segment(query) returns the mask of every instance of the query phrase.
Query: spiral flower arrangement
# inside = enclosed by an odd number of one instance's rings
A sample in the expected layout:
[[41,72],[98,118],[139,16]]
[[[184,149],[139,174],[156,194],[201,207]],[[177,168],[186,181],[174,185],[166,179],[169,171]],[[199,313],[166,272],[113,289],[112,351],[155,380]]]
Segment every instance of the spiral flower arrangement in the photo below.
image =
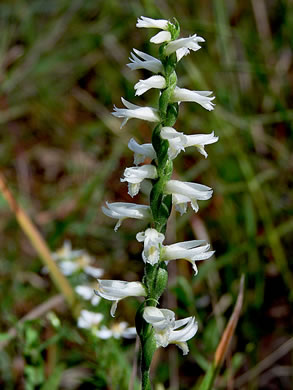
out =
[[[159,44],[159,59],[133,48],[128,66],[132,70],[145,69],[155,74],[145,80],[139,80],[134,87],[137,97],[153,88],[161,90],[157,108],[140,106],[133,104],[122,98],[123,108],[114,107],[113,116],[123,119],[122,126],[130,119],[135,118],[155,123],[150,143],[140,144],[133,139],[129,141],[128,147],[134,154],[134,166],[125,169],[121,182],[128,182],[128,192],[131,197],[137,195],[143,180],[150,180],[152,184],[149,205],[122,202],[108,203],[102,208],[105,215],[117,220],[115,231],[119,228],[125,218],[143,219],[148,224],[145,231],[137,233],[136,239],[143,244],[142,259],[145,264],[143,280],[130,282],[113,280],[98,280],[97,295],[112,302],[111,315],[114,316],[119,301],[129,296],[140,296],[145,298],[136,315],[136,328],[141,344],[141,356],[142,390],[151,389],[149,374],[153,354],[157,348],[175,344],[182,350],[184,355],[188,353],[187,341],[196,334],[198,326],[194,316],[176,320],[174,311],[158,308],[159,300],[167,285],[168,276],[167,265],[170,260],[185,259],[191,263],[193,270],[197,274],[196,262],[210,258],[214,252],[210,250],[210,245],[202,240],[194,240],[164,245],[167,224],[173,204],[181,215],[186,212],[189,203],[194,211],[198,213],[198,201],[210,199],[213,191],[210,187],[196,183],[184,182],[172,179],[173,161],[185,148],[194,146],[206,158],[205,145],[214,143],[219,139],[212,133],[187,135],[174,129],[179,110],[179,103],[184,102],[195,102],[210,112],[214,107],[212,91],[194,91],[178,87],[175,69],[178,62],[192,51],[198,51],[204,39],[196,34],[185,38],[179,38],[180,27],[177,21],[157,20],[141,16],[135,25],[139,28],[152,28],[161,30],[149,40],[155,44]],[[143,164],[146,158],[151,159],[151,164]]]

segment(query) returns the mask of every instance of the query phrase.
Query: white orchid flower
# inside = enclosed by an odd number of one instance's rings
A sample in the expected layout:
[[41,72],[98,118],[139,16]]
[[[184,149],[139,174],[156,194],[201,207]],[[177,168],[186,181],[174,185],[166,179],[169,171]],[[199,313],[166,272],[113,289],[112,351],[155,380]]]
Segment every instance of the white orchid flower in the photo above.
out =
[[137,22],[136,27],[141,28],[156,28],[164,30],[166,30],[168,29],[168,25],[171,24],[168,20],[162,19],[154,19],[142,16],[141,17],[137,19]]
[[196,276],[198,272],[196,264],[196,261],[208,259],[214,254],[214,251],[209,251],[210,245],[203,240],[192,240],[190,241],[181,242],[170,245],[163,246],[162,251],[162,260],[167,261],[179,259],[184,259],[189,261],[192,265]]
[[75,292],[85,300],[90,301],[93,306],[95,306],[99,304],[101,298],[94,293],[94,289],[91,287],[89,286],[79,285],[75,287]]
[[165,51],[166,55],[169,55],[175,52],[176,52],[177,57],[177,61],[178,61],[185,55],[189,54],[189,50],[196,51],[200,49],[202,47],[198,44],[201,42],[205,42],[204,38],[201,37],[196,34],[193,35],[185,38],[180,38],[168,43],[165,48]]
[[[187,341],[191,339],[197,333],[198,327],[198,323],[196,322],[194,317],[189,317],[184,319],[176,321],[175,320],[175,325],[174,329],[172,329],[168,337],[168,344],[174,344],[178,346],[183,352],[183,355],[187,355],[189,351],[188,344],[187,346]],[[159,344],[160,343],[160,339],[158,336],[157,343]],[[184,326],[183,328],[181,327]]]
[[[71,242],[67,240],[64,243],[62,247],[52,254],[53,259],[56,260],[61,271],[65,276],[70,276],[78,272],[82,271],[91,276],[95,278],[101,277],[104,272],[101,268],[94,267],[91,265],[94,261],[92,257],[84,250],[73,250],[72,247]],[[43,271],[47,273],[47,268]]]
[[133,197],[138,194],[140,187],[141,182],[145,179],[153,179],[157,178],[157,172],[156,167],[150,164],[146,164],[146,165],[127,168],[125,169],[124,174],[124,178],[120,178],[121,182],[128,182],[128,192],[131,197]]
[[207,158],[208,155],[204,148],[206,144],[207,145],[212,144],[218,141],[219,137],[215,136],[214,131],[210,134],[195,134],[189,135],[180,133],[171,127],[163,127],[161,131],[161,137],[169,141],[169,145],[168,154],[170,159],[172,160],[177,157],[180,152],[191,146],[195,146],[201,154]]
[[172,37],[170,32],[168,31],[161,31],[151,38],[150,41],[151,43],[160,44],[164,42],[167,42],[171,41]]
[[175,206],[176,210],[182,214],[186,212],[187,204],[189,202],[191,202],[191,205],[194,211],[197,212],[199,208],[196,200],[207,200],[211,198],[213,191],[210,187],[203,185],[197,183],[183,182],[176,180],[171,180],[166,183],[165,188],[165,192],[168,194],[172,194],[172,202]]
[[180,151],[185,150],[184,148],[187,142],[187,138],[183,133],[177,132],[174,128],[170,127],[163,127],[160,134],[163,139],[168,140],[169,144],[168,153],[170,159],[175,159],[180,152]]
[[116,339],[124,338],[129,339],[135,338],[137,334],[136,332],[136,328],[134,327],[128,327],[128,323],[124,321],[123,321],[119,323],[115,323],[109,328],[105,327],[107,326],[102,326],[101,329],[97,330],[95,333],[96,336],[101,339],[108,339],[112,337]]
[[77,326],[80,328],[88,329],[92,329],[97,327],[103,319],[103,314],[99,313],[91,312],[87,310],[81,310],[80,314],[78,318]]
[[171,310],[154,308],[155,307],[145,307],[143,316],[146,322],[152,325],[154,330],[157,347],[165,347],[170,344],[175,344],[182,349],[184,355],[188,354],[188,347],[186,342],[193,337],[196,333],[198,329],[198,325],[194,318],[195,317],[188,317],[184,319],[175,321],[175,314]]
[[213,110],[215,105],[215,104],[211,102],[216,98],[214,97],[208,97],[214,92],[210,91],[194,91],[182,88],[180,88],[176,86],[173,93],[172,98],[171,97],[172,102],[194,102],[200,104],[201,106],[209,111]]
[[103,213],[109,217],[116,219],[118,219],[114,229],[116,232],[121,225],[124,219],[131,218],[149,221],[151,218],[151,211],[150,206],[124,202],[116,202],[112,203],[106,202],[107,207],[102,207]]
[[128,148],[132,151],[134,152],[134,164],[137,165],[144,162],[145,158],[149,158],[152,160],[156,158],[156,153],[151,143],[143,144],[141,145],[137,143],[134,139],[135,138],[131,138],[128,144]]
[[117,306],[120,300],[130,296],[142,296],[146,297],[147,293],[144,286],[141,282],[130,282],[115,280],[102,280],[98,279],[98,287],[95,293],[101,297],[108,300],[113,301],[112,307],[110,312],[112,317],[114,317]]
[[152,76],[145,80],[139,80],[139,82],[135,84],[134,88],[136,91],[135,95],[139,96],[143,94],[150,89],[154,88],[157,89],[164,89],[166,86],[166,81],[164,77],[159,75],[154,75],[156,76]]
[[143,69],[145,69],[154,73],[163,73],[164,69],[161,61],[154,57],[150,55],[140,51],[136,49],[132,49],[134,53],[131,53],[131,57],[128,58],[131,62],[126,65],[132,70]]
[[151,324],[157,332],[166,330],[167,329],[174,328],[175,324],[175,314],[173,311],[166,309],[159,309],[155,307],[151,306],[146,306],[143,313],[143,319],[144,317],[145,321]]
[[143,107],[136,105],[133,104],[129,102],[123,98],[121,98],[122,101],[126,108],[117,108],[114,104],[114,112],[112,112],[112,115],[119,118],[124,118],[124,119],[120,127],[121,128],[126,124],[129,119],[133,119],[134,118],[148,121],[153,122],[159,122],[160,119],[158,114],[158,110],[150,107]]
[[145,232],[141,232],[137,233],[136,238],[139,242],[144,242],[144,249],[142,253],[142,257],[144,262],[152,265],[157,264],[160,258],[160,251],[161,245],[165,238],[164,234],[160,233],[155,229],[151,228],[148,228]]
[[197,148],[199,152],[207,158],[208,155],[204,148],[205,146],[206,145],[214,143],[218,141],[218,137],[214,135],[214,132],[213,132],[209,134],[202,134],[186,135],[186,142],[185,147],[189,147],[193,146]]

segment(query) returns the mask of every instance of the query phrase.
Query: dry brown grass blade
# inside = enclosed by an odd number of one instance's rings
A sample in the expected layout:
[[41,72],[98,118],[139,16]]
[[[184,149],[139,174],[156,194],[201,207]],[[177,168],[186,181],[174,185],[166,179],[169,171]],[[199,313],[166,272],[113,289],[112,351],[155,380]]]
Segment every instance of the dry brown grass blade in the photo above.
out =
[[48,268],[52,278],[57,288],[64,296],[68,304],[73,308],[73,312],[77,315],[79,310],[76,304],[76,299],[74,291],[68,281],[63,275],[56,264],[46,243],[37,229],[26,213],[17,202],[13,196],[6,183],[5,177],[0,171],[0,190],[3,196],[7,201],[19,224],[43,262]]
[[214,362],[216,366],[220,366],[223,362],[231,341],[233,335],[240,316],[241,311],[243,303],[244,293],[244,282],[245,278],[242,274],[240,282],[240,286],[237,301],[234,310],[221,338],[220,342],[218,346],[215,354],[215,358]]

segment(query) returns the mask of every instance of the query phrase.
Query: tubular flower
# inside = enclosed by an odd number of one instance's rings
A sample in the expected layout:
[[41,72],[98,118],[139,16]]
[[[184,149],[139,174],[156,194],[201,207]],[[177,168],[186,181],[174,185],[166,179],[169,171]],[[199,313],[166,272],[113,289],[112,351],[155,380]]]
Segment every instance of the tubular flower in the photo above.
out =
[[138,194],[140,187],[140,183],[145,179],[153,179],[157,178],[157,171],[155,166],[148,164],[145,165],[137,167],[134,167],[126,168],[124,172],[124,178],[120,178],[121,182],[123,182],[127,181],[128,183],[128,192],[131,197],[133,197]]
[[170,23],[168,20],[162,19],[154,19],[142,16],[141,17],[137,19],[137,22],[136,27],[141,28],[156,28],[164,30],[167,30]]
[[128,120],[133,118],[140,119],[152,122],[158,122],[160,119],[157,110],[153,108],[149,107],[143,107],[135,105],[129,102],[123,98],[121,98],[122,101],[126,108],[118,108],[114,105],[114,112],[112,112],[112,115],[119,118],[124,118],[124,119],[120,127],[121,128],[126,124]]
[[181,242],[170,245],[163,246],[162,251],[162,260],[167,261],[179,259],[184,259],[190,262],[196,275],[198,272],[196,264],[196,261],[203,260],[210,258],[214,253],[214,251],[209,251],[210,245],[203,240],[192,240],[190,241]]
[[195,34],[191,36],[186,38],[181,38],[173,41],[167,44],[165,48],[165,54],[169,56],[171,54],[175,52],[176,52],[177,60],[178,62],[184,56],[188,54],[189,54],[190,50],[195,51],[199,50],[202,47],[198,44],[201,42],[205,42],[204,38],[200,37]]
[[160,134],[162,138],[168,140],[169,142],[168,155],[170,159],[175,159],[180,152],[180,151],[184,150],[184,148],[186,145],[187,141],[187,137],[182,133],[178,132],[174,129],[171,127],[163,127]]
[[170,344],[175,344],[182,349],[184,355],[186,355],[189,350],[186,342],[193,337],[196,333],[198,329],[198,325],[194,318],[195,317],[188,317],[184,319],[175,321],[175,315],[172,311],[164,309],[160,309],[152,307],[145,307],[143,316],[146,322],[152,325],[154,330],[157,347],[165,347]]
[[155,331],[159,332],[160,331],[164,331],[168,329],[174,328],[175,324],[175,314],[173,311],[166,309],[159,309],[155,307],[151,306],[146,306],[143,313],[143,318],[154,327]]
[[171,99],[172,99],[173,102],[194,102],[200,104],[201,106],[209,111],[213,110],[215,105],[215,104],[211,102],[216,98],[214,97],[208,97],[214,92],[210,91],[192,91],[187,89],[176,87],[175,88]]
[[112,317],[114,317],[117,306],[120,300],[130,296],[142,296],[146,297],[147,293],[144,286],[141,282],[130,282],[115,280],[102,280],[98,279],[98,287],[95,293],[101,297],[108,300],[113,301],[110,313]]
[[169,127],[163,127],[161,131],[161,137],[169,141],[169,145],[168,154],[170,159],[176,158],[179,153],[187,147],[193,146],[197,148],[199,152],[207,158],[208,155],[203,146],[214,143],[218,141],[218,137],[215,136],[213,131],[211,134],[198,134],[188,135],[178,132],[174,129]]
[[102,209],[103,213],[109,217],[116,219],[118,219],[114,229],[116,232],[121,225],[124,219],[131,218],[145,220],[149,221],[151,218],[151,211],[150,206],[124,202],[116,202],[112,203],[106,202],[107,208],[103,206]]
[[151,43],[160,44],[164,42],[168,42],[170,41],[172,37],[170,32],[168,31],[161,31],[151,38],[150,41]]
[[100,301],[100,297],[94,294],[93,288],[92,288],[88,286],[79,285],[75,287],[75,289],[76,293],[84,299],[90,301],[93,306],[94,306],[98,305]]
[[124,321],[123,321],[119,323],[115,323],[109,328],[105,327],[107,326],[102,326],[101,329],[96,331],[95,334],[98,338],[103,339],[108,339],[112,337],[116,339],[124,338],[128,339],[135,338],[137,334],[136,332],[136,328],[134,327],[128,327],[128,323]]
[[103,314],[99,313],[91,312],[87,310],[81,310],[80,315],[78,319],[78,323],[77,324],[79,328],[89,329],[96,328],[100,323],[103,319]]
[[150,89],[154,88],[157,89],[164,89],[166,86],[166,82],[164,77],[159,75],[155,75],[145,80],[141,80],[137,83],[135,84],[134,88],[137,92],[134,94],[139,96],[143,94]]
[[137,233],[136,238],[139,242],[144,242],[144,249],[142,253],[142,257],[144,262],[153,265],[159,262],[160,256],[160,251],[161,245],[165,238],[164,234],[160,233],[155,229],[151,228],[148,228],[145,232],[141,232]]
[[132,70],[143,69],[144,69],[148,70],[154,73],[163,73],[164,71],[163,65],[161,61],[154,57],[150,55],[140,51],[136,49],[132,49],[134,53],[130,53],[132,57],[128,57],[131,62],[126,65]]
[[136,142],[133,138],[131,138],[128,144],[128,148],[132,151],[134,152],[134,164],[137,165],[144,162],[145,158],[149,158],[152,160],[156,158],[156,154],[154,149],[151,143],[143,144],[141,145]]
[[194,211],[197,212],[199,208],[196,200],[207,200],[211,198],[213,191],[210,187],[203,185],[197,183],[183,182],[176,180],[170,180],[166,183],[165,190],[167,194],[172,194],[172,202],[175,206],[176,210],[182,214],[186,212],[188,202],[191,202],[191,205]]

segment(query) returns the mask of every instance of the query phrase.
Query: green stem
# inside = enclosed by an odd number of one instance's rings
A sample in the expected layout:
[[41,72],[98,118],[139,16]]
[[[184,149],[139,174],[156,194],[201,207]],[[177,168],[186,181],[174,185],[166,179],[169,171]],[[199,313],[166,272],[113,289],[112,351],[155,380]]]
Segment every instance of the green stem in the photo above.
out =
[[[172,196],[165,194],[164,189],[167,182],[171,178],[173,170],[173,164],[168,155],[169,142],[161,138],[161,129],[165,126],[173,126],[176,121],[178,114],[178,104],[170,103],[173,92],[176,86],[177,80],[175,69],[177,60],[175,53],[169,56],[164,55],[164,43],[160,48],[160,57],[164,67],[164,74],[166,82],[166,87],[161,93],[159,100],[159,110],[160,122],[154,129],[152,135],[152,144],[156,152],[157,158],[157,162],[156,166],[158,175],[157,179],[153,181],[153,187],[150,196],[150,204],[153,218],[152,225],[159,233],[165,233],[172,206]],[[141,343],[141,360],[142,390],[151,390],[151,383],[149,377],[151,363],[156,347],[156,342],[153,329],[143,318],[143,312],[145,305],[152,306],[156,306],[167,285],[168,278],[167,267],[163,261],[159,261],[157,264],[153,265],[146,263],[144,273],[144,280],[147,290],[147,296],[146,300],[139,309],[136,316],[136,327]],[[176,27],[172,32],[172,39],[176,39],[179,34],[180,28],[176,21]]]

